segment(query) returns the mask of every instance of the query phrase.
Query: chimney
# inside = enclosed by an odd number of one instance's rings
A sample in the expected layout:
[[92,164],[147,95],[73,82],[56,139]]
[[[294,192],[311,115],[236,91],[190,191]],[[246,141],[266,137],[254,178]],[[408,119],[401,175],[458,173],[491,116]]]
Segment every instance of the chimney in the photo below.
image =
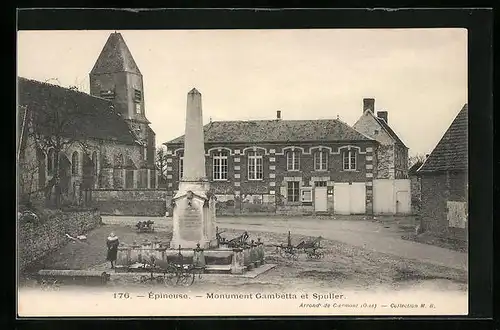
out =
[[377,117],[384,120],[388,125],[388,112],[386,111],[378,111],[377,113]]
[[363,101],[363,114],[367,109],[369,110],[373,113],[375,113],[374,108],[375,110],[375,99],[373,98],[364,98]]
[[280,120],[281,118],[281,112],[279,109],[277,112],[277,119]]

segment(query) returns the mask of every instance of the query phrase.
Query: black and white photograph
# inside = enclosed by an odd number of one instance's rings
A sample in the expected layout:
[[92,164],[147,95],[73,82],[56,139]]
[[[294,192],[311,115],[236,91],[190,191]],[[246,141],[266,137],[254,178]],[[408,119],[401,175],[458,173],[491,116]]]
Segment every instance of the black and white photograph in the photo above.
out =
[[467,28],[405,28],[383,29],[351,29],[33,30],[17,31],[17,231],[18,315],[23,316],[97,316],[394,315],[468,315],[468,79]]

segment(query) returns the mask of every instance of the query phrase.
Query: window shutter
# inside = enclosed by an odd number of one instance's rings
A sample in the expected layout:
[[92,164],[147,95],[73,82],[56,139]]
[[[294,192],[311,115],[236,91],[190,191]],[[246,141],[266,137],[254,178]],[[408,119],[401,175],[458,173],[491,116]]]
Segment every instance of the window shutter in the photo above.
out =
[[280,193],[286,200],[287,196],[287,187],[282,187],[284,186],[280,187]]

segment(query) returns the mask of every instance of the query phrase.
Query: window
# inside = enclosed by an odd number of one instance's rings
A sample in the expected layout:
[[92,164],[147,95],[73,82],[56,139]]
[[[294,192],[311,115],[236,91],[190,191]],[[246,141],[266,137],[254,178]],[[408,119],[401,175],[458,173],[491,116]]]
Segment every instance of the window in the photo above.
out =
[[287,198],[289,202],[298,202],[299,200],[299,181],[290,181],[286,184],[288,184],[287,191]]
[[115,94],[114,90],[101,90],[100,93],[100,97],[103,98],[110,100],[113,100],[115,98]]
[[227,173],[228,169],[227,154],[222,152],[215,154],[213,158],[213,180],[227,180]]
[[263,179],[263,159],[261,155],[256,155],[258,154],[254,152],[250,152],[248,158],[248,179],[251,180],[259,180]]
[[349,150],[343,153],[343,169],[346,170],[356,170],[356,154],[354,150]]
[[135,103],[135,106],[136,114],[140,114],[141,112],[141,104],[139,103]]
[[308,203],[312,202],[312,188],[310,187],[303,187],[302,190],[302,202]]
[[72,168],[72,175],[78,175],[79,171],[78,172],[79,165],[79,161],[78,156],[79,158],[78,152],[74,151],[72,155],[72,162],[71,160]]
[[323,150],[323,151],[316,152],[314,155],[314,167],[316,171],[326,171],[328,168],[328,152]]
[[298,171],[300,166],[300,155],[298,151],[291,151],[287,153],[287,170],[290,171]]
[[326,187],[327,185],[327,181],[315,181],[314,183],[315,187]]
[[92,159],[93,171],[93,175],[97,175],[98,173],[98,164],[97,153],[95,150],[92,154]]
[[143,160],[147,160],[147,147],[143,147]]
[[116,156],[115,163],[115,167],[120,168],[126,167],[125,166],[124,158],[123,154],[119,154]]
[[142,100],[142,92],[140,90],[134,89],[134,100],[135,102],[140,103]]
[[48,152],[47,161],[47,170],[49,175],[53,175],[53,173],[55,169],[55,153],[54,149],[50,149]]
[[182,155],[179,159],[179,179],[182,179],[183,175],[183,159]]

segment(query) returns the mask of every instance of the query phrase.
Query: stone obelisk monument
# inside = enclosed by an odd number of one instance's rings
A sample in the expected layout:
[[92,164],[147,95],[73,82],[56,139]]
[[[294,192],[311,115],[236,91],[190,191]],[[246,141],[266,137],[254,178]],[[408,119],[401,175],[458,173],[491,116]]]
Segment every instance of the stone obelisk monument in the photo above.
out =
[[201,248],[208,248],[216,245],[215,232],[215,198],[209,193],[209,183],[206,176],[204,139],[202,109],[201,95],[194,87],[187,95],[186,121],[184,141],[184,161],[183,176],[179,183],[179,188],[173,199],[173,236],[170,244],[170,248],[196,248],[198,243]]

